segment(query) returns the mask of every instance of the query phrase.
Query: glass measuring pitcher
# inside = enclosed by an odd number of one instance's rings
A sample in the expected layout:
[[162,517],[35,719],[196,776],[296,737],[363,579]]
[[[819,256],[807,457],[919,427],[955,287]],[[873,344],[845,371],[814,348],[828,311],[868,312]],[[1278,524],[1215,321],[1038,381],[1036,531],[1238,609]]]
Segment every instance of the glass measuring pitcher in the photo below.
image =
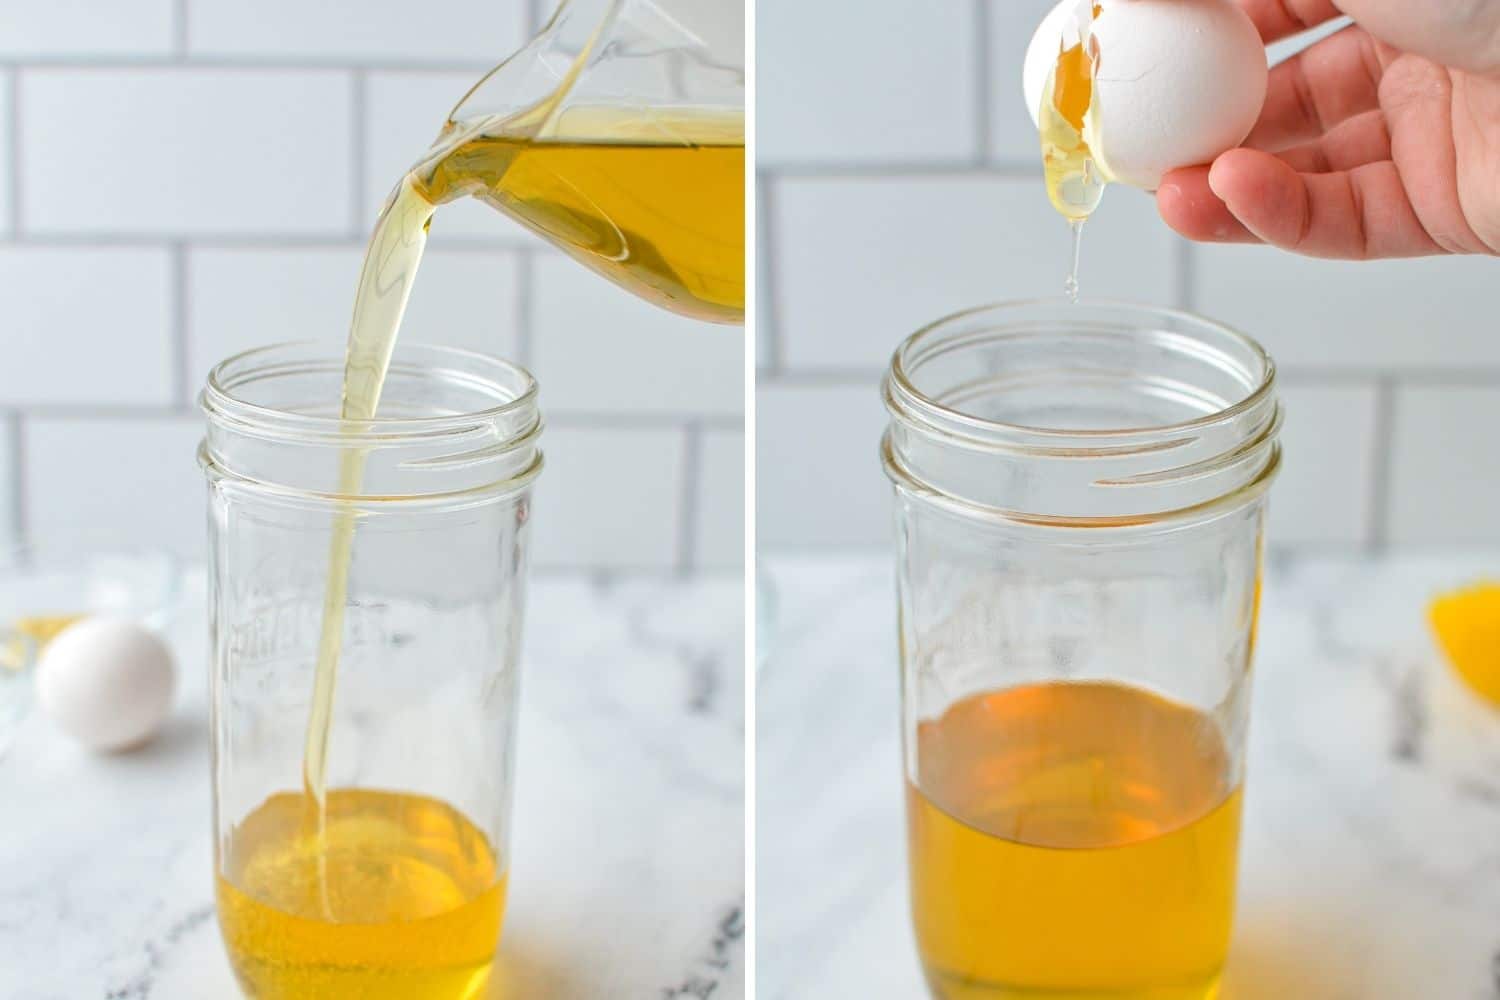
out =
[[1129,305],[1034,302],[984,308],[950,317],[914,334],[896,352],[883,388],[891,419],[882,452],[897,500],[899,617],[911,907],[920,956],[933,996],[945,1000],[1040,1000],[1107,996],[1119,1000],[1208,1000],[1216,996],[1230,938],[1267,495],[1279,465],[1280,410],[1271,359],[1249,337],[1189,314]]
[[565,0],[537,38],[482,79],[454,108],[434,145],[409,176],[425,200],[434,205],[465,195],[475,196],[522,223],[611,281],[664,308],[703,320],[742,324],[744,307],[744,8],[741,0]]

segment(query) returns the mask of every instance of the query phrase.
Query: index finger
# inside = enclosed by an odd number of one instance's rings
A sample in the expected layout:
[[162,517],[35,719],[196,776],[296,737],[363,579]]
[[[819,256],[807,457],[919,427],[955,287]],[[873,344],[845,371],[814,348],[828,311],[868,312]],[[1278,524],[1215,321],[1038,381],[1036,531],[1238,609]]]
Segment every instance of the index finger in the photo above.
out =
[[1266,44],[1270,44],[1313,28],[1343,15],[1332,0],[1239,0],[1240,4],[1255,24]]

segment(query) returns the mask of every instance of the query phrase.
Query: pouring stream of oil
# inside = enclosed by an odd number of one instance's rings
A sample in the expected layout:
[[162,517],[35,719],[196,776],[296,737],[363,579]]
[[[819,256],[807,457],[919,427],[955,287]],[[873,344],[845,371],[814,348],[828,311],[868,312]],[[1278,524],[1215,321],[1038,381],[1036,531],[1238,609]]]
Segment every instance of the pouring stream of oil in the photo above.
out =
[[[744,115],[690,109],[653,113],[612,108],[562,107],[605,29],[602,24],[548,100],[518,115],[449,122],[430,151],[400,182],[377,221],[360,275],[348,342],[340,413],[347,433],[356,433],[375,417],[397,336],[437,206],[468,194],[478,197],[559,245],[576,259],[651,302],[695,318],[719,322],[743,322],[743,199]],[[303,763],[304,788],[319,837],[326,828],[329,741],[357,515],[346,506],[335,519]],[[341,454],[337,493],[350,501],[360,495],[368,451],[352,445]]]

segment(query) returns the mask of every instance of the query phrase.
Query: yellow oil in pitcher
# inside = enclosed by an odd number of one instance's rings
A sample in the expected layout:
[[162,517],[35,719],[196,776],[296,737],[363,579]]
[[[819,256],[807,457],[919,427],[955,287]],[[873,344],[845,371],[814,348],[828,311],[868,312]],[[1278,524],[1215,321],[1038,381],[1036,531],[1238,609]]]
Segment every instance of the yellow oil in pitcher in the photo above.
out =
[[1136,688],[1106,683],[1048,683],[971,695],[916,730],[919,775],[908,787],[911,899],[921,961],[934,995],[945,1000],[1210,1000],[1216,996],[1232,923],[1241,798],[1215,721],[1192,709]]
[[503,124],[449,127],[460,139],[454,147],[421,164],[409,179],[416,195],[435,206],[466,194],[478,197],[557,244],[585,265],[654,304],[696,319],[725,323],[744,322],[744,133],[742,116],[689,110],[643,116],[625,110],[579,107],[564,112],[545,141],[508,136]]

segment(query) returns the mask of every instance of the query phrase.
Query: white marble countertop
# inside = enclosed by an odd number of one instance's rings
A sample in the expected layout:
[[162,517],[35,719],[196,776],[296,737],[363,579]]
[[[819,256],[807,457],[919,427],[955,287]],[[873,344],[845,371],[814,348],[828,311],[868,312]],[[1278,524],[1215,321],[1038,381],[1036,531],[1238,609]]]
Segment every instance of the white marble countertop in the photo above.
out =
[[[512,871],[497,994],[506,998],[743,1000],[743,586],[734,576],[682,581],[543,576],[533,579],[528,602]],[[198,579],[167,630],[179,660],[179,697],[163,737],[144,750],[115,757],[92,756],[59,733],[37,712],[30,713],[0,764],[0,998],[7,1000],[226,1000],[239,996],[220,943],[213,912],[204,620]]]
[[[1500,575],[1500,551],[1483,555],[1390,558],[1281,557],[1272,560],[1265,592],[1252,724],[1238,915],[1225,992],[1228,1000],[1493,1000],[1500,996],[1500,714],[1469,694],[1443,665],[1426,632],[1424,610],[1428,595],[1476,577]],[[891,559],[767,559],[777,613],[757,695],[757,994],[760,1000],[825,997],[906,1000],[925,997],[908,923],[898,726],[898,686]]]

